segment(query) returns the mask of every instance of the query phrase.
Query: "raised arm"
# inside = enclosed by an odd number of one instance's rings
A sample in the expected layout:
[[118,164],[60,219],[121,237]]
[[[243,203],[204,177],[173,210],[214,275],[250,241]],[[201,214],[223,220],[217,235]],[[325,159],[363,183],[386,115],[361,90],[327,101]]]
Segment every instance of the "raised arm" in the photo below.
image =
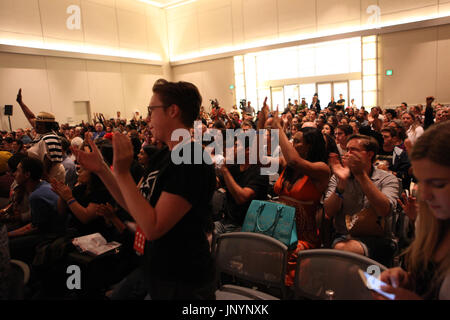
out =
[[34,114],[24,103],[22,99],[22,95],[21,90],[23,89],[19,89],[16,100],[19,104],[26,117],[30,123],[32,127],[36,129],[36,118]]
[[265,123],[268,118],[269,112],[269,108],[267,104],[267,97],[265,97],[263,104],[263,106],[259,114],[258,113],[258,118],[257,129],[264,129],[264,127]]
[[329,168],[326,163],[322,162],[311,162],[307,160],[302,158],[294,147],[289,141],[287,137],[282,128],[280,121],[278,117],[278,109],[277,112],[273,119],[273,123],[272,124],[275,129],[278,129],[279,135],[279,139],[281,150],[286,162],[286,165],[291,167],[302,174],[307,175],[318,185],[320,190],[325,190],[328,184],[328,180],[330,176],[330,172]]
[[114,175],[124,199],[128,211],[142,230],[148,240],[154,240],[160,238],[170,230],[192,207],[191,203],[181,196],[163,191],[154,208],[142,195],[138,190],[131,175],[129,170],[133,157],[133,150],[130,140],[127,136],[120,133],[115,133],[113,137],[114,157]]

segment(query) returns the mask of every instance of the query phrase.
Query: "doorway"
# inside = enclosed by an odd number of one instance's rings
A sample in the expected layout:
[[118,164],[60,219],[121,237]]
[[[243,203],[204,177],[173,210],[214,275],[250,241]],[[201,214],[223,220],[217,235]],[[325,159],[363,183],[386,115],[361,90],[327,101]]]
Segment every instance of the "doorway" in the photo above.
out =
[[73,117],[69,117],[67,118],[67,122],[71,125],[76,125],[82,123],[83,120],[86,124],[86,122],[91,123],[92,117],[91,119],[91,114],[90,101],[74,101],[73,106]]

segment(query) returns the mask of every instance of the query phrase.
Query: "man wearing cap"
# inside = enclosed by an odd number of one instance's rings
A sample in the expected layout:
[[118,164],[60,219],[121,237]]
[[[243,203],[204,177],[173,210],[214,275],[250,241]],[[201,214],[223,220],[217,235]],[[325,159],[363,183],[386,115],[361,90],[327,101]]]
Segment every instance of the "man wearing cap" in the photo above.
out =
[[65,179],[65,170],[62,164],[63,158],[61,139],[56,133],[58,125],[53,114],[46,112],[40,112],[36,117],[34,114],[22,101],[21,89],[20,89],[17,96],[17,100],[29,122],[36,131],[37,134],[30,147],[27,151],[29,156],[37,158],[44,164],[44,171],[43,178],[46,180],[53,178],[64,183]]

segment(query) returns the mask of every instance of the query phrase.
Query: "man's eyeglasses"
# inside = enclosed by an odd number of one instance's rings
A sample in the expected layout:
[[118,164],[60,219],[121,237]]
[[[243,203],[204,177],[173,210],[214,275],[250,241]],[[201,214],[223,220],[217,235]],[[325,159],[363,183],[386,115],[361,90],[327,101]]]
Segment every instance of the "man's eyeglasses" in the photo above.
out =
[[163,105],[158,105],[156,106],[149,106],[147,107],[148,111],[148,115],[151,116],[153,110],[159,108],[165,108],[165,106]]

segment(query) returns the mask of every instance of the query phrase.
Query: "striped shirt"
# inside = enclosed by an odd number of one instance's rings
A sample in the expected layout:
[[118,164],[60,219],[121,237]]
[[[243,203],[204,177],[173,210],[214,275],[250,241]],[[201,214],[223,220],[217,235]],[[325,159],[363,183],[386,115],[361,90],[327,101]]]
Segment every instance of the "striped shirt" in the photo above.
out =
[[[63,161],[63,157],[61,141],[60,137],[53,132],[49,132],[49,133],[42,135],[37,136],[36,139],[31,142],[31,146],[29,150],[30,151],[35,148],[39,151],[41,145],[45,144],[45,152],[50,160],[54,163],[60,163]],[[39,152],[35,152],[41,160],[43,160],[43,154],[38,154],[42,152],[37,151]]]

